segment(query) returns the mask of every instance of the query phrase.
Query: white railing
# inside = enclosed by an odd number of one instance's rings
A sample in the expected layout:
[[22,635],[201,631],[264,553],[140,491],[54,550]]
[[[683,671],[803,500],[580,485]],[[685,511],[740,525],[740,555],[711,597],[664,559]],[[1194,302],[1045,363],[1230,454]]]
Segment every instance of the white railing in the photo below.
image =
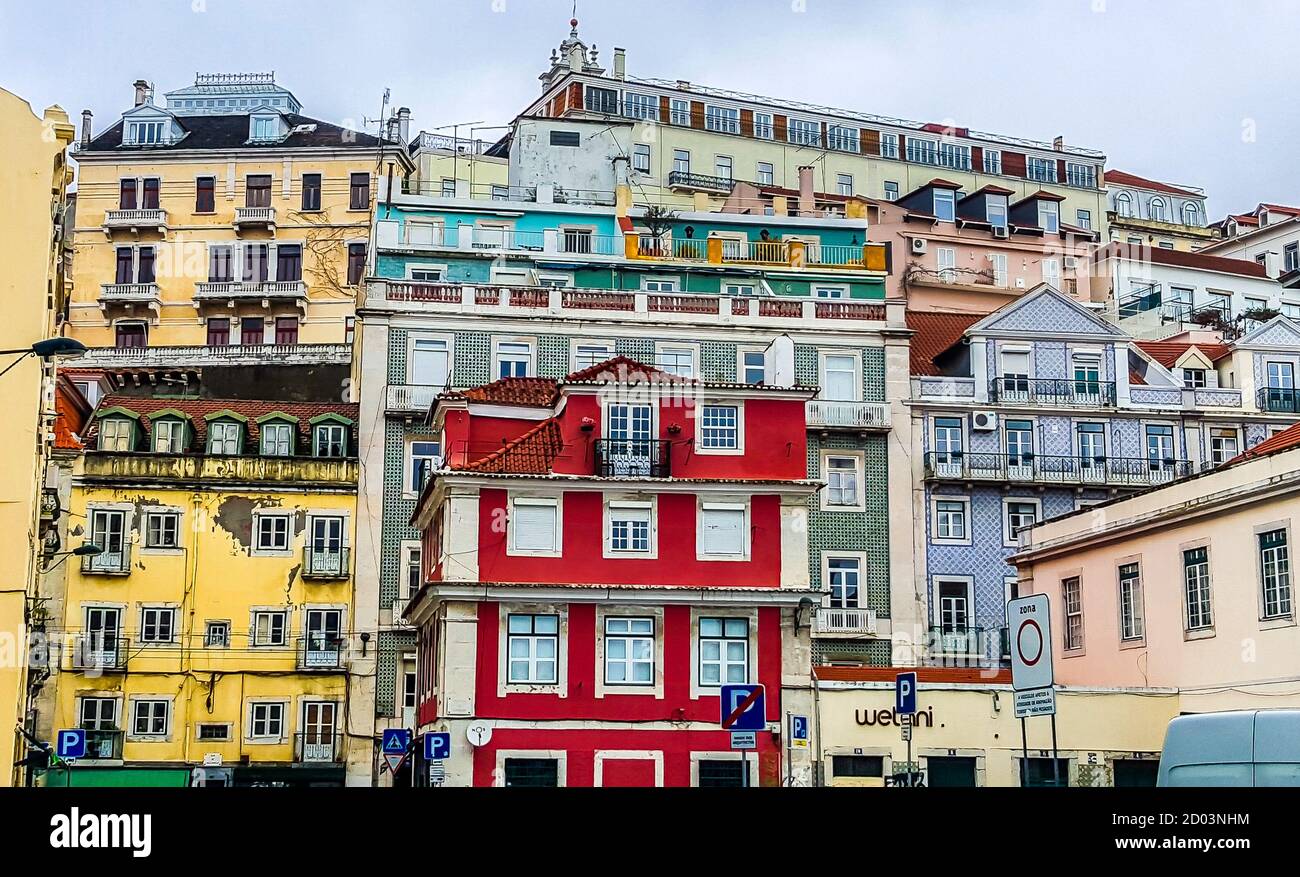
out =
[[159,286],[155,283],[114,283],[110,284],[101,284],[101,300],[120,302],[156,300],[159,296]]
[[167,218],[166,211],[159,209],[110,209],[105,211],[104,225],[115,227],[162,226],[166,224]]
[[306,296],[307,291],[305,281],[288,281],[247,282],[241,281],[207,282],[195,283],[195,298],[261,298],[266,297],[287,298],[301,298]]
[[865,609],[833,608],[822,606],[816,614],[816,633],[856,633],[865,634],[874,633],[876,629],[876,615],[874,611]]
[[891,407],[887,402],[862,402],[827,400],[816,399],[808,402],[806,408],[806,421],[808,427],[851,429],[890,430],[892,424]]
[[258,224],[275,222],[275,207],[237,207],[235,213],[234,224]]
[[164,346],[141,348],[91,348],[78,361],[78,367],[184,364],[219,364],[263,362],[315,362],[331,364],[348,364],[351,360],[351,344],[261,344],[257,345],[181,346]]
[[392,602],[392,623],[396,626],[408,627],[411,625],[402,618],[409,602],[408,598],[398,598]]
[[387,387],[385,410],[391,412],[412,412],[425,413],[430,409],[437,395],[444,388],[437,386],[415,385],[391,385]]

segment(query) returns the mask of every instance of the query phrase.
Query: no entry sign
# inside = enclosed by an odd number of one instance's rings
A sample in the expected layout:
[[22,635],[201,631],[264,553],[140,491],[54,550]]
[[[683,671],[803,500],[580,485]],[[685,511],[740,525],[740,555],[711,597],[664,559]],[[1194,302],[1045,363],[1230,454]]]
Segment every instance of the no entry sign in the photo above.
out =
[[1017,691],[1049,688],[1054,684],[1049,602],[1047,595],[1040,594],[1014,600],[1008,603],[1007,610],[1010,635],[1013,687]]

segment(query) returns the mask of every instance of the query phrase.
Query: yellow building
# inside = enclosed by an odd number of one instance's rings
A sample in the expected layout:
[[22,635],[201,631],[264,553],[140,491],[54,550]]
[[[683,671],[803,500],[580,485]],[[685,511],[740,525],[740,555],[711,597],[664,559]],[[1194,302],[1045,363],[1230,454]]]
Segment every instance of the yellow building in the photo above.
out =
[[[407,187],[407,193],[442,197],[511,200],[512,196],[509,186],[509,156],[496,154],[493,142],[476,137],[477,130],[472,130],[470,137],[461,137],[454,131],[451,135],[435,132],[422,131],[409,143],[409,151],[415,166]],[[519,200],[521,193],[516,189],[512,199]],[[399,109],[399,122],[403,120]]]
[[372,767],[371,716],[365,708],[350,711],[373,672],[373,650],[357,622],[351,552],[356,511],[355,405],[142,397],[114,394],[102,399],[88,434],[88,448],[74,475],[69,514],[82,526],[70,541],[97,545],[103,553],[77,559],[68,574],[62,626],[64,638],[57,683],[56,728],[86,728],[89,752],[70,769],[47,773],[47,785],[341,785],[346,780],[368,785]]
[[[1174,689],[1073,687],[1057,688],[1057,762],[1053,764],[1052,727],[1049,717],[1027,718],[1023,740],[1020,720],[1015,718],[1009,672],[950,667],[918,668],[917,712],[911,742],[911,769],[922,773],[926,786],[1018,786],[1029,785],[1109,786],[1154,785],[1159,754],[1168,722],[1179,714],[1180,698]],[[903,738],[900,717],[895,711],[895,668],[817,667],[814,671],[817,710],[812,723],[825,786],[886,786],[894,774],[908,771],[908,745]]]
[[35,116],[26,101],[0,88],[0,212],[0,297],[4,302],[4,318],[0,325],[0,349],[21,352],[4,355],[0,366],[8,369],[0,378],[0,402],[5,413],[0,445],[4,450],[4,465],[0,469],[0,519],[6,575],[0,587],[0,766],[0,787],[23,781],[23,772],[15,763],[27,752],[13,728],[26,722],[26,683],[25,610],[33,590],[40,543],[38,498],[48,446],[47,424],[42,416],[43,401],[52,404],[52,383],[41,360],[21,353],[52,334],[52,315],[63,297],[62,247],[55,236],[66,202],[66,186],[71,180],[65,152],[75,133],[65,112],[56,105],[45,110],[43,118]]
[[177,360],[217,347],[225,358],[256,357],[293,345],[340,345],[349,341],[356,291],[365,272],[370,223],[379,178],[402,180],[413,166],[400,144],[302,115],[295,95],[264,74],[198,75],[193,86],[167,93],[165,106],[154,105],[150,83],[136,81],[134,105],[94,138],[87,111],[76,156],[79,169],[73,293],[67,315],[71,334],[91,348],[166,349]]

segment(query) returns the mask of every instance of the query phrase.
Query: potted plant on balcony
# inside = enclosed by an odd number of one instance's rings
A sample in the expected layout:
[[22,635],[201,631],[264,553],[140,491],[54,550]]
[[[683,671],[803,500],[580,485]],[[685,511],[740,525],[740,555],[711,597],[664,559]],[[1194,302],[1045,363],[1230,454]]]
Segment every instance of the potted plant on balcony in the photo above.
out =
[[672,222],[677,212],[660,204],[652,204],[645,208],[640,220],[647,230],[647,234],[642,235],[638,249],[641,255],[656,256],[666,255],[666,248],[664,244],[664,239],[671,229]]

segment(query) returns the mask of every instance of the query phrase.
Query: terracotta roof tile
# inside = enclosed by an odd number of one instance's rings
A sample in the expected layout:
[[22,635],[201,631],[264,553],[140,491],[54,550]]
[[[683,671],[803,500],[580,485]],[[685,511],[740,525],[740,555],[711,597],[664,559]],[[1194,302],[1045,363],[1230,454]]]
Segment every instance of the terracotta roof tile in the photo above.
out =
[[1010,669],[997,668],[959,667],[858,667],[821,666],[813,668],[814,676],[822,681],[865,682],[894,682],[900,672],[916,672],[919,683],[1006,684],[1011,682]]
[[556,381],[547,378],[527,377],[508,377],[477,387],[466,390],[460,395],[472,401],[483,403],[543,407],[552,407],[558,397]]
[[1130,385],[1136,385],[1141,386],[1146,384],[1145,377],[1130,367],[1129,376]]
[[652,376],[660,380],[666,380],[695,383],[692,379],[680,378],[653,366],[648,365],[626,356],[620,355],[567,375],[561,383],[572,383],[596,381],[603,375],[611,373],[620,378],[633,375]]
[[984,315],[921,312],[908,310],[906,314],[906,325],[916,333],[910,340],[911,375],[939,376],[940,372],[934,363],[935,358],[955,345],[962,337],[966,330],[980,320]]
[[453,467],[459,471],[542,475],[550,472],[552,462],[563,446],[558,420],[554,418],[549,418],[480,460]]
[[1195,347],[1213,363],[1233,352],[1227,344],[1156,341],[1136,341],[1136,346],[1150,358],[1167,368],[1172,368],[1188,349]]
[[1189,197],[1200,198],[1204,197],[1204,193],[1177,187],[1169,184],[1151,180],[1119,170],[1107,170],[1104,175],[1105,182],[1141,188]]
[[1300,423],[1297,423],[1260,443],[1229,461],[1229,463],[1236,463],[1300,447]]

